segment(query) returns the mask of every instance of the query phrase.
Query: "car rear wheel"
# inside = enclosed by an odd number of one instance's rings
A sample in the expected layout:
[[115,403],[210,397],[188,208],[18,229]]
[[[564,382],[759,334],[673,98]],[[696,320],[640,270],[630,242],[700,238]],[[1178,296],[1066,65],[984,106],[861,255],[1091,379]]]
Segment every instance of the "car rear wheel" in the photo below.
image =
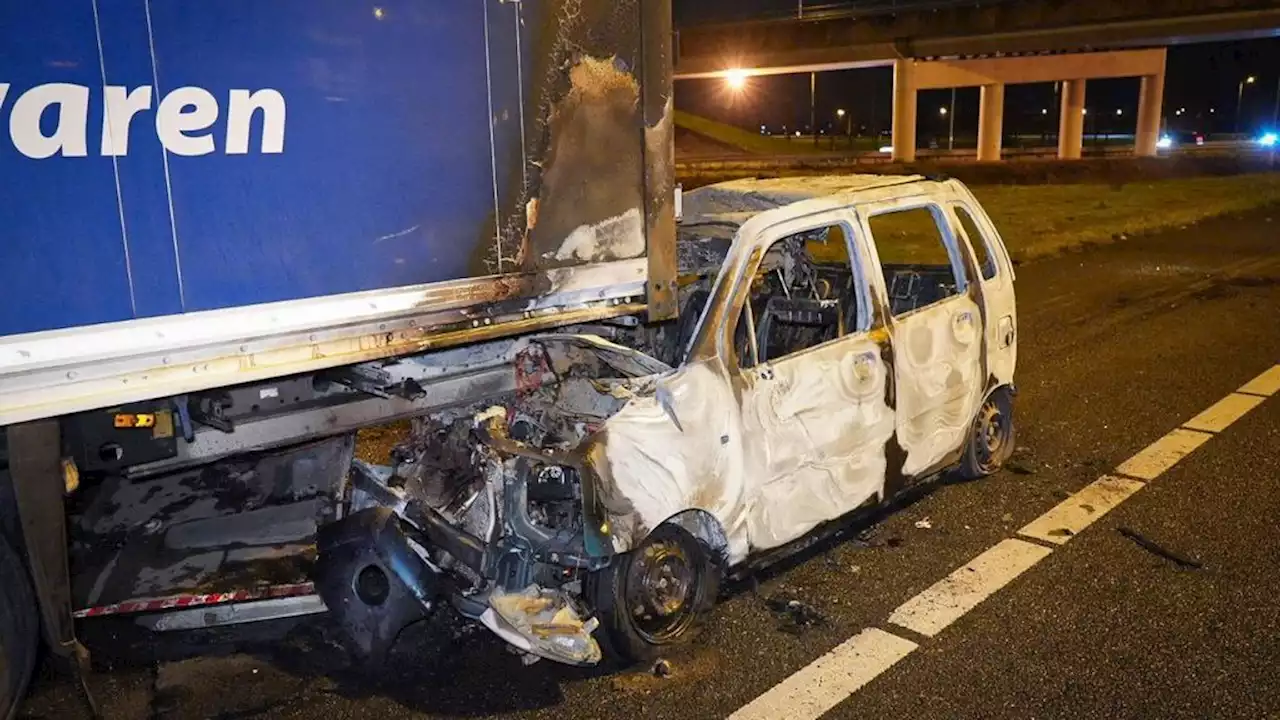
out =
[[31,678],[36,659],[39,625],[35,602],[24,564],[7,540],[0,538],[0,717],[9,718],[14,717]]
[[599,617],[601,641],[615,659],[627,664],[653,660],[667,647],[687,642],[696,636],[719,591],[720,570],[707,546],[687,531],[675,525],[662,525],[653,532],[639,548],[617,557],[609,567],[588,577],[588,596]]
[[975,479],[988,476],[998,471],[1013,453],[1015,444],[1015,429],[1013,416],[1012,395],[1007,388],[999,388],[988,395],[975,419],[961,464],[960,473],[964,479]]

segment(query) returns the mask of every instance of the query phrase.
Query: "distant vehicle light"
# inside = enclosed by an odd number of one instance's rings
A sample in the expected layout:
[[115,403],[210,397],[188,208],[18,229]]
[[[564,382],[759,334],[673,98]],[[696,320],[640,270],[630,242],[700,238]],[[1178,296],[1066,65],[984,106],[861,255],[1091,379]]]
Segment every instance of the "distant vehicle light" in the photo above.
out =
[[1199,146],[1204,145],[1205,139],[1203,135],[1196,134],[1195,139],[1195,143]]
[[1278,139],[1277,133],[1269,132],[1260,136],[1257,141],[1259,145],[1266,147],[1272,147],[1276,146]]
[[879,152],[883,153],[888,154],[893,152],[893,146],[883,146],[879,148]]
[[1172,147],[1174,143],[1171,137],[1167,135],[1164,135],[1159,138],[1157,142],[1157,148],[1164,149],[1168,149]]

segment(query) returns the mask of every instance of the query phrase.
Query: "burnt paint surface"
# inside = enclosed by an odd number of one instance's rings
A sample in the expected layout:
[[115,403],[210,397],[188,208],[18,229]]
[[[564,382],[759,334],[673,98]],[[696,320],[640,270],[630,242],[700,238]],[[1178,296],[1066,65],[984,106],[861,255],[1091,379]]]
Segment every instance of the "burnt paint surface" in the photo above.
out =
[[[647,222],[652,198],[671,194],[672,172],[670,134],[660,130],[669,120],[670,78],[669,35],[662,32],[662,17],[669,24],[670,2],[549,0],[519,3],[530,36],[526,43],[529,89],[526,110],[526,159],[521,174],[527,190],[517,203],[503,208],[504,243],[517,243],[514,253],[528,270],[641,256],[649,243],[674,241],[674,217]],[[649,237],[665,220],[670,229],[659,237]]]

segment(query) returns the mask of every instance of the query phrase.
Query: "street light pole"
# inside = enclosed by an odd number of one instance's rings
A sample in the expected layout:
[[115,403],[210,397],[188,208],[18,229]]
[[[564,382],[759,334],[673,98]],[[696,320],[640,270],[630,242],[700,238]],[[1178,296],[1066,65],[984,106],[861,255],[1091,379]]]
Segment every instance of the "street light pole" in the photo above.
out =
[[810,129],[813,136],[813,145],[818,146],[818,130],[816,124],[816,70],[811,75],[810,91],[811,119]]
[[954,151],[954,132],[956,92],[956,88],[952,88],[950,107],[948,114],[949,116],[949,128],[948,151]]
[[1280,132],[1280,127],[1276,127],[1280,121],[1280,75],[1278,75],[1277,82],[1277,88],[1272,120],[1271,127],[1269,128],[1269,132]]
[[1235,117],[1235,134],[1239,135],[1240,129],[1240,123],[1242,107],[1242,100],[1244,85],[1255,83],[1255,77],[1251,75],[1240,81],[1238,88],[1237,107]]

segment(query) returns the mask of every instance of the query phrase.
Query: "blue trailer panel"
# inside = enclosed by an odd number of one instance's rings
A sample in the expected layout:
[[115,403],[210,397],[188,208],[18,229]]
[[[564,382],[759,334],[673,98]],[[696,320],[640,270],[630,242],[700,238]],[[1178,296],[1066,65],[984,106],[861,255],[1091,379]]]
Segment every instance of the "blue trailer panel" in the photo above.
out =
[[[644,146],[664,116],[653,107],[669,98],[669,78],[656,78],[657,96],[645,86],[641,2],[379,0],[373,4],[334,0],[117,0],[50,0],[0,6],[0,129],[0,234],[0,336],[623,259],[644,254],[644,243],[595,248],[630,228],[636,212],[642,241],[654,232],[654,199],[670,188],[670,168]],[[590,239],[594,252],[567,252],[560,245]]]

